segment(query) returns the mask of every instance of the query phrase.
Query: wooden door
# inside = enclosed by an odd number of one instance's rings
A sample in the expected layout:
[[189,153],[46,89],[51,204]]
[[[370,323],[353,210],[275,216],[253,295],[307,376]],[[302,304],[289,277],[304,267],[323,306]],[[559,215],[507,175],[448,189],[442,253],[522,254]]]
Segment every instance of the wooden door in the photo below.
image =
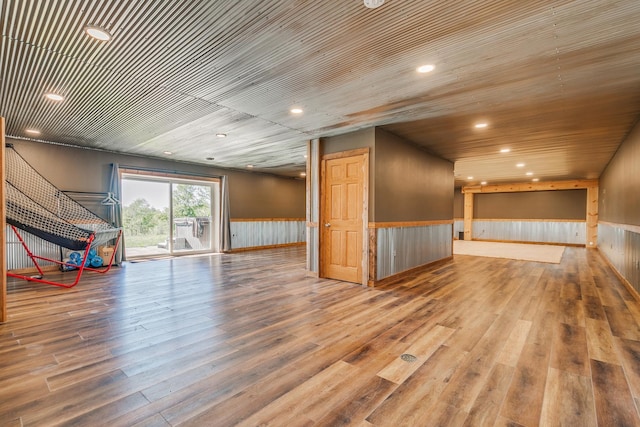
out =
[[363,246],[363,227],[364,197],[365,181],[369,179],[365,175],[367,155],[356,155],[346,157],[330,158],[323,161],[323,184],[321,236],[322,254],[321,260],[323,277],[358,283],[362,283],[362,268],[364,259]]

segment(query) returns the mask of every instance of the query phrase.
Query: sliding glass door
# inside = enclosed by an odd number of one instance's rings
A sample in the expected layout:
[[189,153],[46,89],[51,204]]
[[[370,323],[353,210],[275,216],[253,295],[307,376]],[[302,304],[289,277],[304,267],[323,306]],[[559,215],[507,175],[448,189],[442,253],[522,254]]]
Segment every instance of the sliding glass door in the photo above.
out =
[[208,185],[181,183],[172,184],[172,212],[173,216],[172,227],[173,234],[172,245],[173,252],[181,252],[210,251],[212,246],[212,187]]
[[168,243],[170,239],[170,183],[159,181],[132,179],[122,177],[122,202],[125,250],[127,257],[146,256],[153,256],[170,254]]
[[152,176],[137,173],[133,174],[122,173],[122,199],[126,254],[128,258],[138,257],[195,253],[219,251],[219,214],[220,186],[217,180],[199,181],[188,179]]

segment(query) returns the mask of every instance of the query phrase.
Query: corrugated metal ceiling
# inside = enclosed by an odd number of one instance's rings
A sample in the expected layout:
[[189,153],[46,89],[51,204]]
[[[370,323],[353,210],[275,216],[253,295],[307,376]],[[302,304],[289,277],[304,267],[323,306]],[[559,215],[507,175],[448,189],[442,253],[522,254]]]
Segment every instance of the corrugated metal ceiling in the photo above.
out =
[[[159,157],[167,150],[178,160],[235,168],[254,163],[256,169],[295,177],[304,167],[305,142],[311,138],[334,135],[378,125],[456,163],[458,183],[485,180],[493,183],[527,180],[526,170],[543,179],[597,178],[640,114],[640,3],[636,0],[608,1],[414,1],[388,0],[379,9],[367,9],[360,0],[300,0],[230,1],[0,0],[2,39],[0,54],[0,115],[6,117],[8,136],[33,139],[24,129],[41,129],[40,140]],[[83,28],[89,24],[108,28],[114,39],[101,43],[84,35]],[[53,103],[42,96],[52,90],[67,97],[62,103]],[[424,75],[414,72],[418,64],[434,63],[436,70]],[[288,112],[293,105],[303,107],[304,115],[295,116]],[[490,126],[476,131],[472,125],[482,119]],[[526,168],[515,168],[516,162],[526,162]],[[223,139],[214,136],[221,131],[229,136]],[[507,154],[498,153],[505,146],[512,150]]]

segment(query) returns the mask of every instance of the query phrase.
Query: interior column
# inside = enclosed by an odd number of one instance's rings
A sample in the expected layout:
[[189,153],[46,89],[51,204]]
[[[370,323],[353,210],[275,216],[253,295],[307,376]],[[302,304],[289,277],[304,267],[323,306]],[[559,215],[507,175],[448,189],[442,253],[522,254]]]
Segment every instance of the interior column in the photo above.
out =
[[586,235],[586,239],[585,246],[588,248],[597,248],[598,230],[598,199],[599,185],[589,185],[587,188]]
[[470,192],[465,192],[464,195],[464,240],[472,240],[472,229],[473,213],[474,193]]

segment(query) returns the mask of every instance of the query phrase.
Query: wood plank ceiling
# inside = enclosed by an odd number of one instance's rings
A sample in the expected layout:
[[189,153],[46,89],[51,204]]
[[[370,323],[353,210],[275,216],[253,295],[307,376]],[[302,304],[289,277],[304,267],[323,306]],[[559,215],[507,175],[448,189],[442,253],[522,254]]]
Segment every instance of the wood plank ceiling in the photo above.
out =
[[[514,2],[505,0],[417,1],[388,0],[378,9],[365,8],[361,0],[225,0],[194,2],[175,0],[0,0],[2,39],[0,54],[0,115],[6,117],[8,136],[186,161],[234,169],[254,165],[256,170],[296,177],[304,168],[307,139],[335,135],[377,125],[454,162],[458,183],[597,178],[640,115],[640,4],[639,0],[603,0]],[[83,34],[86,24],[107,28],[114,38],[102,43]],[[49,90],[66,96],[58,103],[43,98]],[[416,73],[416,66],[433,63],[435,70],[425,74]],[[305,110],[298,116],[289,112],[294,106]],[[473,128],[481,120],[489,125],[483,129]],[[40,130],[39,136],[25,132],[29,128]]]

